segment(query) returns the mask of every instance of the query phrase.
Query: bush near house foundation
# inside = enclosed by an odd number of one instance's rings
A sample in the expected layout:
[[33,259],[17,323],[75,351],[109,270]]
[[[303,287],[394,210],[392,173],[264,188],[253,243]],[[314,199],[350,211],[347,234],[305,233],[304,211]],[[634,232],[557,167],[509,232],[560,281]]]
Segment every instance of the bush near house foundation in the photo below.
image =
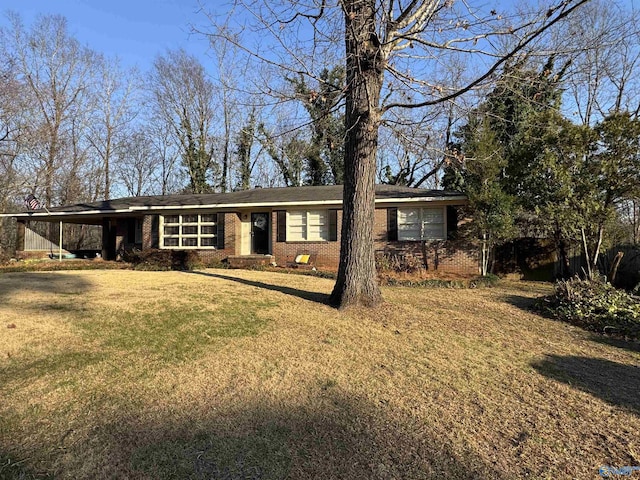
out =
[[135,249],[123,253],[123,260],[133,265],[135,270],[154,271],[183,270],[188,271],[203,267],[203,265],[196,251],[190,250],[177,250],[143,249],[141,250]]
[[555,293],[538,301],[537,308],[559,319],[579,326],[588,330],[620,336],[635,340],[640,340],[640,297],[616,288],[609,283],[601,280],[583,280],[579,278],[573,278],[568,280],[556,282]]

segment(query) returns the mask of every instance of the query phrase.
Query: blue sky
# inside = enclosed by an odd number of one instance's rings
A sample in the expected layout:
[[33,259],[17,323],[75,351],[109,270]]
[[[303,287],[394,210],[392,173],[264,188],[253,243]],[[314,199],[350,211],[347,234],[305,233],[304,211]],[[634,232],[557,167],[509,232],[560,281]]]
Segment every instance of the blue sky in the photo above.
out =
[[190,24],[201,24],[207,20],[198,12],[197,0],[3,0],[0,4],[2,16],[0,24],[6,24],[5,12],[9,10],[19,13],[28,27],[38,14],[59,14],[65,16],[68,21],[69,33],[87,46],[108,56],[119,56],[124,66],[137,66],[143,71],[148,70],[156,55],[163,53],[169,48],[174,49],[182,47],[189,52],[201,58],[207,53],[207,41],[202,36],[191,34]]

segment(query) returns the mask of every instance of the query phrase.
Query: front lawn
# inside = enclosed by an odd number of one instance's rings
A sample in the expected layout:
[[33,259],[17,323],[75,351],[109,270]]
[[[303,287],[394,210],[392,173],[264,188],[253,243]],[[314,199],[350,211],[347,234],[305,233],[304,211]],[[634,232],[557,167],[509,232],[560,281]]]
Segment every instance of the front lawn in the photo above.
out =
[[325,305],[333,280],[257,271],[151,272],[103,271],[0,273],[0,479],[62,478],[67,479],[260,479],[597,478],[601,467],[640,466],[640,353],[636,345],[612,340],[531,313],[532,299],[551,292],[549,284],[503,283],[493,288],[463,289],[384,287],[385,304],[375,310],[353,309],[341,312]]

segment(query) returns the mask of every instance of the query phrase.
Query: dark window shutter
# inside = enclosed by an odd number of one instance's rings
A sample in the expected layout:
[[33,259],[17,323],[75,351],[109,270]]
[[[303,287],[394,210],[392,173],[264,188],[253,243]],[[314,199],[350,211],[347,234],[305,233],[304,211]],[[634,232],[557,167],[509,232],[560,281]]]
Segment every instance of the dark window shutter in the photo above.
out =
[[160,238],[159,231],[159,215],[153,215],[151,223],[151,241],[150,248],[159,248],[159,236]]
[[225,248],[225,213],[219,213],[216,215],[217,229],[217,249],[221,250]]
[[387,208],[387,227],[388,241],[398,241],[398,237],[397,210],[399,209],[395,208]]
[[328,211],[329,219],[329,236],[328,240],[331,241],[337,241],[337,210],[333,209]]
[[456,237],[457,233],[458,218],[457,215],[457,208],[453,206],[447,206],[446,214],[447,222],[447,239],[452,239]]
[[286,211],[277,211],[277,242],[286,242]]

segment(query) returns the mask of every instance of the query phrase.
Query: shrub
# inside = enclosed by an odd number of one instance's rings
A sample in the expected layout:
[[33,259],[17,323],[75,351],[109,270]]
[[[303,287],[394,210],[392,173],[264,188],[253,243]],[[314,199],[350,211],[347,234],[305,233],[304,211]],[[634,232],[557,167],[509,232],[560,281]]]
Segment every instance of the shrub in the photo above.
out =
[[9,264],[11,257],[0,248],[0,265],[4,265]]
[[383,276],[379,278],[382,285],[391,286],[413,287],[424,288],[442,288],[459,289],[487,287],[493,287],[499,282],[500,278],[492,274],[484,277],[480,276],[468,279],[440,279],[436,278],[426,279],[399,279],[392,277],[385,277]]
[[203,263],[200,258],[196,251],[190,250],[184,251],[172,251],[172,270],[184,270],[189,271],[197,269],[203,268]]
[[555,293],[540,300],[537,304],[538,309],[544,310],[559,319],[579,326],[586,329],[602,333],[608,333],[636,340],[640,339],[640,303],[639,298],[623,290],[617,289],[609,283],[599,280],[582,280],[577,277],[569,280],[556,282]]
[[423,262],[414,256],[410,255],[398,255],[398,254],[386,252],[376,255],[376,268],[379,273],[387,272],[404,273],[414,273],[419,271],[424,268]]
[[129,251],[124,252],[122,256],[124,261],[131,263],[136,270],[157,271],[180,270],[185,270],[190,271],[202,267],[202,263],[196,251],[188,250],[176,250],[144,249],[142,250],[134,249]]
[[486,287],[494,287],[499,283],[500,279],[497,275],[489,273],[485,276],[480,276],[476,277],[469,281],[469,288]]
[[43,260],[29,260],[13,262],[5,266],[0,266],[0,273],[46,271],[65,271],[88,270],[103,270],[126,269],[130,266],[121,262],[117,262],[98,260],[65,260],[61,262],[57,260]]

